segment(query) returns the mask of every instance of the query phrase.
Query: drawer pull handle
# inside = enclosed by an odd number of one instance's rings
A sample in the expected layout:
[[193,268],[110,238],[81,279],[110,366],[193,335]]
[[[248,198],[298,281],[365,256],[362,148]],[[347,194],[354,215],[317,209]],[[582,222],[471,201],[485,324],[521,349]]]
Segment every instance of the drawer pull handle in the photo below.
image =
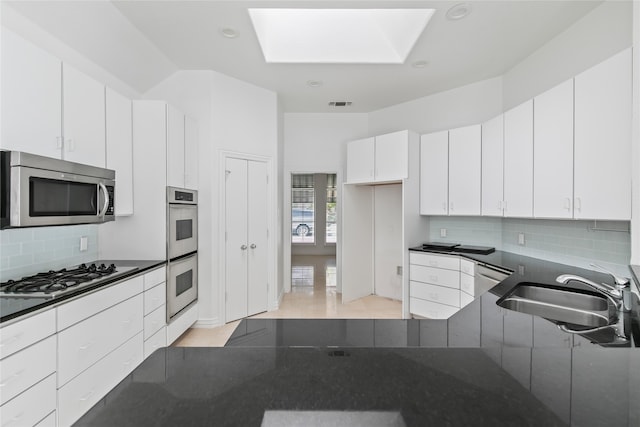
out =
[[7,426],[15,423],[19,421],[23,418],[24,414],[24,412],[22,412],[11,418],[6,424],[5,422],[4,426]]
[[91,390],[91,391],[79,399],[79,401],[86,401],[94,394],[94,390]]
[[79,350],[86,350],[93,346],[94,342],[89,342],[79,347]]
[[0,348],[13,343],[18,340],[22,337],[23,333],[19,333],[9,338],[4,340],[5,341],[0,342]]
[[438,266],[438,262],[436,261],[429,261],[429,265],[432,266],[436,267]]
[[430,276],[429,275],[429,279],[436,282],[438,281],[438,276],[432,276],[434,275]]
[[0,383],[0,388],[1,388],[13,381],[19,377],[24,373],[25,369],[23,369],[15,373],[6,379],[4,382]]

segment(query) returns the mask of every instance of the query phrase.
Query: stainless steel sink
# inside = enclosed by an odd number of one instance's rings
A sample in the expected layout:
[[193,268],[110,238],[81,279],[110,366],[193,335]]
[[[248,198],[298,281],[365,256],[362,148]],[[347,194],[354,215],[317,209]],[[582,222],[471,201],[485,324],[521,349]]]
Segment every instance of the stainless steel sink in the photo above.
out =
[[532,283],[522,283],[496,302],[501,307],[516,311],[539,316],[551,320],[586,327],[600,327],[609,325],[611,321],[615,320],[615,308],[611,306],[607,298],[596,294],[539,285]]

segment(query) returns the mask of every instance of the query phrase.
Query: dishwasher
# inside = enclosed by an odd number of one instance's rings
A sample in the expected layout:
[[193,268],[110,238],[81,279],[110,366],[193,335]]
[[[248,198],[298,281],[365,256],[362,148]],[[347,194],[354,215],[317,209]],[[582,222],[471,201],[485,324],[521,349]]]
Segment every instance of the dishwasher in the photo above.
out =
[[503,269],[490,265],[479,262],[477,261],[475,273],[475,286],[477,294],[484,293],[504,280],[511,275],[511,271]]

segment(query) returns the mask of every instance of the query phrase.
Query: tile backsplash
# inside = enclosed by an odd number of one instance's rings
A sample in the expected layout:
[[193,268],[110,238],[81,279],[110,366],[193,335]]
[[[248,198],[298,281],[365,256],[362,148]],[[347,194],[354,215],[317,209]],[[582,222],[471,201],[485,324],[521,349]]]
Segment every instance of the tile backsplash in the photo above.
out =
[[[595,262],[622,275],[629,276],[628,266],[630,259],[631,247],[629,227],[630,223],[626,221],[545,220],[534,219],[475,217],[430,217],[429,241],[447,241],[459,243],[493,246],[497,249],[565,264],[591,269],[590,263]],[[524,234],[524,246],[518,243],[519,234]],[[439,237],[442,228],[448,230],[445,238]]]
[[[0,230],[0,281],[4,281],[17,278],[52,269],[59,269],[96,260],[98,256],[98,240],[97,225],[77,225],[73,226],[43,227]],[[88,240],[87,251],[80,251],[80,239],[84,235]]]

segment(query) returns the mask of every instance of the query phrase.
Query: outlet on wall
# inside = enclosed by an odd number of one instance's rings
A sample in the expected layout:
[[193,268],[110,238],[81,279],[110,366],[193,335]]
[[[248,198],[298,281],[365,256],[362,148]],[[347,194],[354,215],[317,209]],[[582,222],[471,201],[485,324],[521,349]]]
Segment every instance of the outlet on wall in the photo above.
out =
[[88,238],[87,236],[83,236],[81,237],[80,238],[80,251],[87,251],[88,249]]
[[440,237],[444,238],[445,237],[447,236],[447,229],[445,228],[441,228],[440,231]]
[[518,244],[521,245],[525,245],[525,234],[523,233],[519,233],[518,236]]

